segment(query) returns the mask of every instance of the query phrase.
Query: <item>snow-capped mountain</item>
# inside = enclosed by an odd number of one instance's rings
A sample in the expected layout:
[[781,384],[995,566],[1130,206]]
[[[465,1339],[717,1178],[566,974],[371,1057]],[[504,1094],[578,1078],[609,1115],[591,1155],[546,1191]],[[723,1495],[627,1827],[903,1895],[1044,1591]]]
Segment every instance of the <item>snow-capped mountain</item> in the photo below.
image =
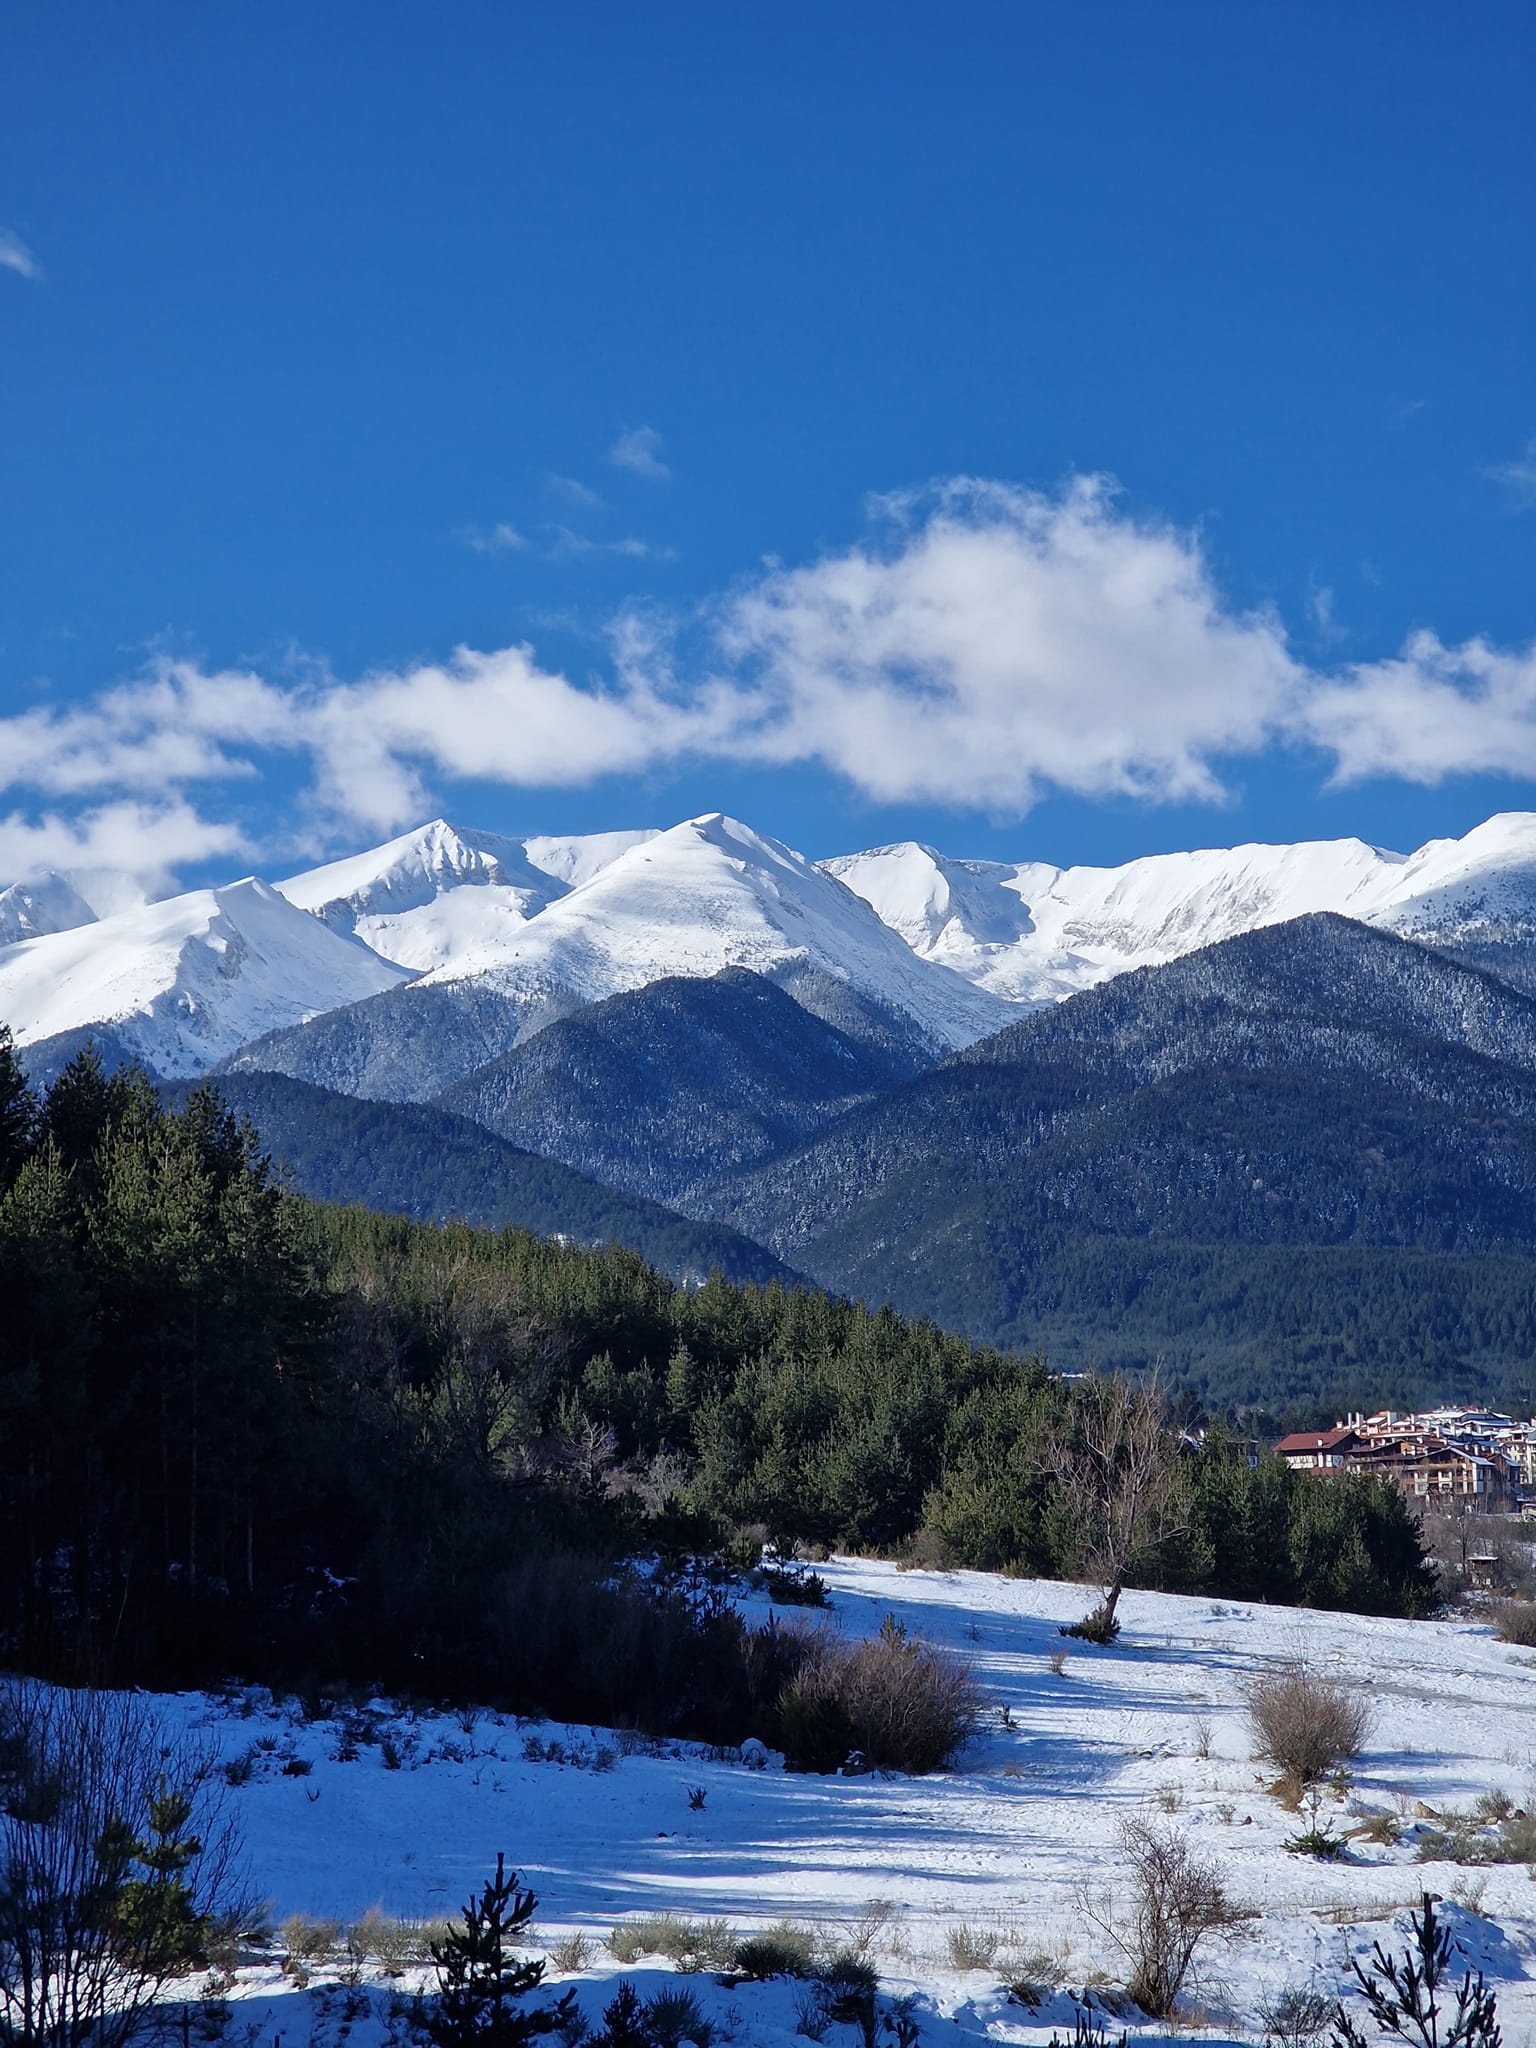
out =
[[1197,851],[1150,857],[1110,868],[963,861],[911,842],[828,860],[822,866],[863,897],[920,957],[944,965],[1011,1003],[1053,1002],[1131,968],[1164,963],[1206,944],[1310,913],[1328,910],[1429,942],[1469,950],[1516,947],[1536,954],[1536,814],[1512,813],[1494,817],[1459,840],[1433,841],[1407,857],[1352,840]]
[[337,930],[356,936],[388,959],[417,973],[452,966],[461,961],[492,957],[548,905],[632,847],[656,836],[651,830],[617,832],[563,839],[540,837],[523,840],[458,829],[439,819],[370,851],[302,873],[276,885],[287,900]]
[[764,973],[806,963],[915,1018],[938,1045],[955,1048],[999,1027],[1008,1014],[1004,1006],[940,964],[920,961],[856,894],[795,852],[716,812],[691,820],[630,846],[511,933],[476,953],[466,953],[423,978],[422,987],[474,979],[508,996],[534,1001],[591,1002],[667,976],[708,976],[730,966]]
[[391,988],[409,977],[403,969],[295,907],[263,881],[249,878],[218,889],[197,891],[72,929],[22,941],[0,950],[0,1018],[10,1025],[18,1045],[29,1046],[97,1026],[109,1026],[114,1043],[167,1077],[197,1074],[257,1035]]
[[52,871],[48,870],[0,890],[0,948],[33,938],[76,929],[95,921],[97,913],[67,877]]
[[[254,880],[97,918],[98,890],[56,874],[26,878],[0,893],[0,1015],[23,1045],[100,1027],[167,1076],[200,1072],[257,1038],[348,1009],[348,1059],[374,1063],[403,1032],[414,1035],[411,1087],[432,1088],[433,1008],[474,1015],[471,1053],[485,1060],[555,1016],[669,976],[706,976],[734,966],[826,990],[830,981],[902,1018],[937,1055],[992,1033],[1024,1007],[1055,1001],[1133,967],[1161,964],[1214,941],[1313,912],[1331,911],[1454,950],[1536,990],[1536,814],[1501,814],[1464,836],[1401,855],[1349,840],[1160,855],[1112,868],[967,861],[910,843],[814,863],[718,812],[663,830],[517,838],[464,830],[437,820],[376,848],[291,877],[274,889]],[[374,1028],[366,999],[390,991]]]

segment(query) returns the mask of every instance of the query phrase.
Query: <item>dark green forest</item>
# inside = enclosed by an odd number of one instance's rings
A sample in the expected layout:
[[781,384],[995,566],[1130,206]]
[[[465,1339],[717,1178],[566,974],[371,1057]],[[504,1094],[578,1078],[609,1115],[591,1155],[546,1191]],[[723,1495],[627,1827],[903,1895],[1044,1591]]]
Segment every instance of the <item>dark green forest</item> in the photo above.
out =
[[[1071,1574],[1081,1545],[1041,1446],[1073,1427],[1074,1392],[1033,1355],[999,1351],[805,1288],[671,1282],[632,1253],[315,1204],[282,1185],[246,1124],[209,1087],[168,1108],[144,1074],[78,1055],[38,1100],[0,1038],[0,1658],[49,1672],[164,1684],[238,1676],[294,1683],[373,1682],[412,1693],[569,1708],[569,1686],[537,1652],[535,1613],[611,1626],[602,1587],[625,1557],[745,1559],[762,1537],[1024,1572]],[[1412,1517],[1393,1488],[1368,1481],[1322,1488],[1218,1432],[1180,1467],[1187,1511],[1178,1537],[1138,1561],[1136,1583],[1396,1613],[1422,1611],[1434,1597]],[[718,1613],[718,1595],[678,1572],[657,1581],[695,1620]],[[680,1724],[705,1721],[674,1689],[667,1711]]]
[[[795,1277],[772,1253],[725,1227],[687,1218],[644,1197],[622,1193],[555,1159],[524,1151],[470,1120],[434,1106],[379,1102],[342,1095],[277,1073],[239,1072],[219,1077],[221,1100],[260,1130],[263,1147],[283,1163],[298,1190],[322,1202],[352,1203],[429,1222],[448,1218],[493,1227],[509,1222],[540,1235],[562,1235],[590,1245],[619,1241],[676,1278],[702,1278],[717,1265],[732,1278],[757,1281]],[[167,1099],[182,1106],[196,1090],[185,1081],[165,1087]]]

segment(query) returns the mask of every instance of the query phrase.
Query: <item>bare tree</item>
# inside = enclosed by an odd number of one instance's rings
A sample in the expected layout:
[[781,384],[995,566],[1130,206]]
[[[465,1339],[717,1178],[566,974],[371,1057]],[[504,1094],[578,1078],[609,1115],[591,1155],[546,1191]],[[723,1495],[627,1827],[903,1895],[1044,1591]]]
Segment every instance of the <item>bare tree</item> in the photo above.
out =
[[1148,1384],[1139,1388],[1121,1377],[1091,1377],[1075,1389],[1069,1417],[1050,1426],[1040,1451],[1042,1469],[1054,1480],[1075,1541],[1077,1567],[1101,1588],[1100,1606],[1073,1631],[1107,1642],[1118,1633],[1117,1607],[1129,1573],[1189,1526],[1189,1498],[1177,1435],[1169,1423],[1155,1374]]
[[215,1926],[234,1920],[248,1905],[239,1877],[238,1836],[210,1750],[165,1727],[148,1702],[136,1696],[54,1688],[16,1679],[0,1688],[0,2036],[54,2048],[120,2048],[165,1986],[197,1965]]

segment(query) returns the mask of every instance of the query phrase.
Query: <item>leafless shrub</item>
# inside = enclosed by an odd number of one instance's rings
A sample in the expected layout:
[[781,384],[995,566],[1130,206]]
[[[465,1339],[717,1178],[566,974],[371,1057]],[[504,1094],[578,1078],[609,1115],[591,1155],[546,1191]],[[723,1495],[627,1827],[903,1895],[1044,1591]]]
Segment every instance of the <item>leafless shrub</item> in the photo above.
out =
[[1502,1642],[1524,1647],[1536,1647],[1536,1602],[1525,1600],[1507,1599],[1496,1602],[1491,1611],[1495,1631]]
[[1194,1725],[1194,1755],[1198,1760],[1207,1761],[1213,1756],[1214,1728],[1210,1716],[1202,1714],[1196,1717]]
[[918,1775],[949,1765],[968,1742],[978,1724],[982,1701],[972,1665],[964,1658],[913,1637],[894,1616],[888,1616],[875,1637],[852,1643],[823,1630],[807,1637],[798,1671],[779,1702],[780,1738],[793,1767],[827,1770],[839,1767],[852,1750],[860,1751],[869,1765]]
[[1337,2008],[1337,2000],[1333,1995],[1315,1987],[1289,1987],[1261,2005],[1258,2014],[1269,2048],[1306,2048],[1330,2026]]
[[1252,1914],[1234,1901],[1221,1882],[1217,1864],[1198,1857],[1181,1831],[1137,1816],[1121,1823],[1120,1850],[1129,1881],[1129,1912],[1121,1918],[1112,1899],[1083,1901],[1089,1917],[1126,1961],[1128,1996],[1153,2018],[1170,2019],[1183,1986],[1193,1978],[1201,1949],[1214,1938],[1229,1938]]
[[1373,1716],[1369,1699],[1345,1682],[1320,1676],[1300,1662],[1255,1673],[1242,1690],[1252,1728],[1255,1756],[1276,1766],[1294,1786],[1307,1787],[1316,1784],[1359,1755],[1370,1731]]
[[228,1788],[210,1748],[163,1723],[150,1703],[136,1696],[67,1690],[18,1679],[0,1686],[0,2037],[56,2048],[122,2048],[164,1985],[204,1960],[214,1926],[235,1920],[250,1905],[239,1876],[238,1833],[226,1803]]
[[1054,1676],[1065,1676],[1069,1654],[1068,1649],[1064,1646],[1050,1652],[1047,1659],[1048,1667]]
[[897,1926],[901,1909],[895,1901],[875,1896],[867,1901],[856,1919],[844,1924],[847,1951],[867,1961],[883,1939],[889,1943]]

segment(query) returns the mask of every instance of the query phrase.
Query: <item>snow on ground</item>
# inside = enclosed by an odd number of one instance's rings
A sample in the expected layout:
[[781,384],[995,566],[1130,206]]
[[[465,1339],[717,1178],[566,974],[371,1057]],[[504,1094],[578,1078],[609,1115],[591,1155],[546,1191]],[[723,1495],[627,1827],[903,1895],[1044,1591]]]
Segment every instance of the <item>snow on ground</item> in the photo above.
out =
[[[1261,1917],[1209,1962],[1198,2026],[1131,2028],[1135,2041],[1255,2041],[1259,2001],[1286,1985],[1340,1985],[1350,1952],[1398,1941],[1390,1922],[1425,1889],[1473,1901],[1474,1912],[1446,1909],[1497,1985],[1506,2048],[1536,2041],[1536,1888],[1523,1865],[1470,1870],[1413,1860],[1414,1807],[1465,1806],[1481,1792],[1536,1798],[1535,1661],[1472,1622],[1411,1623],[1139,1593],[1124,1596],[1122,1641],[1110,1650],[1063,1642],[1057,1627],[1085,1611],[1083,1588],[968,1573],[901,1572],[880,1562],[838,1560],[824,1567],[836,1627],[867,1634],[888,1614],[973,1658],[990,1700],[985,1728],[957,1771],[924,1779],[807,1776],[716,1760],[685,1744],[652,1755],[610,1736],[480,1716],[469,1734],[452,1714],[392,1717],[404,1764],[389,1770],[377,1745],[338,1763],[336,1724],[250,1703],[186,1702],[231,1758],[276,1738],[253,1781],[234,1790],[257,1886],[274,1910],[352,1921],[371,1906],[421,1920],[455,1912],[504,1853],[538,1895],[537,1926],[548,1940],[581,1930],[593,1940],[592,1963],[572,1979],[595,2023],[620,1974],[652,1990],[670,1968],[656,1959],[623,1970],[602,1944],[617,1921],[642,1912],[725,1918],[744,1930],[785,1917],[814,1922],[837,1942],[877,1898],[897,1909],[875,1947],[885,1993],[917,1993],[926,2040],[1042,2044],[1073,2012],[1063,1993],[1032,2013],[1007,1999],[996,1972],[954,1970],[947,1943],[954,1928],[992,1929],[1014,1955],[1047,1950],[1070,1986],[1124,1971],[1082,1904],[1121,1882],[1116,1826],[1130,1814],[1179,1827]],[[1396,1848],[1352,1840],[1347,1861],[1323,1864],[1285,1852],[1283,1841],[1307,1823],[1277,1806],[1251,1756],[1239,1685],[1259,1663],[1295,1658],[1370,1688],[1377,1716],[1349,1798],[1358,1806],[1402,1813],[1411,1836]],[[726,2038],[784,2048],[794,2034],[795,1985],[723,1987],[705,1973],[687,1979]],[[314,2018],[307,2001],[260,1972],[240,1983],[238,2025],[295,2048]],[[554,1740],[587,1756],[588,1768],[527,1759],[524,1745]],[[286,1755],[312,1762],[308,1775],[283,1775]],[[366,2019],[348,2037],[366,2048]]]

